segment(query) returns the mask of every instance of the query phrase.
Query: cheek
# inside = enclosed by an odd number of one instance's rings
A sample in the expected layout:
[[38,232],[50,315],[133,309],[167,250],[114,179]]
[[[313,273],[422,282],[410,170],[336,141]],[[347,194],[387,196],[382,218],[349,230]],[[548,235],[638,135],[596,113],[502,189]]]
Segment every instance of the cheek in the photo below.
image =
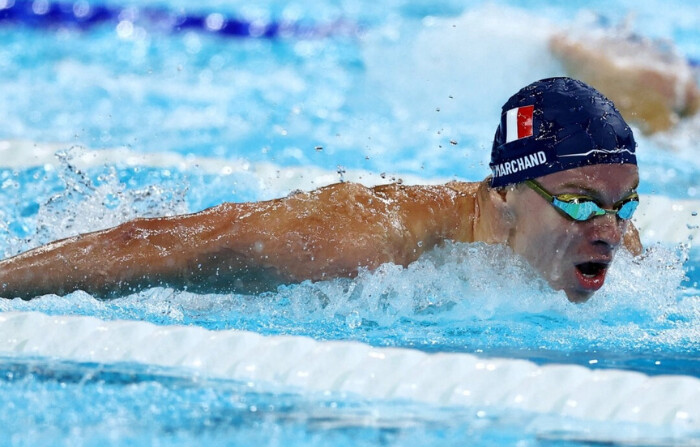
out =
[[514,251],[527,259],[534,267],[543,272],[552,272],[570,253],[573,242],[577,239],[576,229],[571,222],[565,221],[559,216],[541,215],[540,219],[530,219],[520,222],[520,225],[516,225],[516,233],[513,246]]

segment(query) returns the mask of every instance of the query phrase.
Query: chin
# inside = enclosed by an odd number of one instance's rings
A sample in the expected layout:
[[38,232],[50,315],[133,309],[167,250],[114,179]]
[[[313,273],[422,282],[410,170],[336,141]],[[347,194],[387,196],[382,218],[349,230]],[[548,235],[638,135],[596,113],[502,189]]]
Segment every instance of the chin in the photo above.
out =
[[593,291],[584,291],[567,289],[565,292],[569,301],[573,303],[583,303],[592,297],[595,292]]

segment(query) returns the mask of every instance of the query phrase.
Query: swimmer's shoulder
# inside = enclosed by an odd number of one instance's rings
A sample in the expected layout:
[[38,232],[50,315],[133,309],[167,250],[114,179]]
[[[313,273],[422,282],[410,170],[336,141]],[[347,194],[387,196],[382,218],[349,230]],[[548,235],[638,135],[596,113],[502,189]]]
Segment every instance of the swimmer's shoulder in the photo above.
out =
[[371,188],[372,194],[378,197],[390,200],[395,200],[404,204],[413,203],[417,205],[444,207],[449,207],[454,205],[458,201],[463,204],[465,199],[470,203],[474,201],[479,190],[480,186],[483,182],[474,182],[453,181],[442,184],[430,185],[409,185],[398,183],[394,183],[375,186]]
[[426,201],[437,200],[453,200],[459,197],[474,197],[479,189],[480,182],[451,181],[443,184],[427,185],[408,185],[400,183],[393,183],[374,186],[371,189],[373,193],[382,196],[402,197],[408,200]]
[[485,181],[476,182],[452,181],[445,184],[445,187],[456,192],[458,195],[467,196],[475,196],[479,188]]

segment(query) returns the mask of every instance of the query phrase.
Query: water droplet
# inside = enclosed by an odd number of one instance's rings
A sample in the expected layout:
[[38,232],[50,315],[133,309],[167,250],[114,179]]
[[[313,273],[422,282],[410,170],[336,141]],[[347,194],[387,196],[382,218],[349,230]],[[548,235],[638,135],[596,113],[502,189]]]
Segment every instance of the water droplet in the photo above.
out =
[[120,202],[119,197],[118,195],[110,193],[104,196],[103,201],[104,206],[108,209],[113,209],[117,208]]
[[346,174],[346,170],[343,166],[339,165],[338,165],[336,171],[339,176],[339,180],[342,184],[345,181],[344,176],[345,172]]
[[346,316],[345,321],[348,327],[352,329],[358,328],[362,323],[362,319],[357,311],[352,311]]

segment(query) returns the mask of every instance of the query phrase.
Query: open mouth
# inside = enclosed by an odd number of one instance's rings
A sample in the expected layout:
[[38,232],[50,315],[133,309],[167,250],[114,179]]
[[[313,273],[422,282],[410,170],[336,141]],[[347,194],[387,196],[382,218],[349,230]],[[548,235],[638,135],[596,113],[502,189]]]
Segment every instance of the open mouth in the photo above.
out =
[[608,265],[604,263],[596,262],[588,262],[579,264],[575,267],[581,272],[581,274],[587,277],[594,277],[598,275],[606,269]]
[[603,284],[608,267],[608,263],[598,262],[587,262],[576,265],[576,276],[581,286],[586,289],[593,290],[598,290]]

